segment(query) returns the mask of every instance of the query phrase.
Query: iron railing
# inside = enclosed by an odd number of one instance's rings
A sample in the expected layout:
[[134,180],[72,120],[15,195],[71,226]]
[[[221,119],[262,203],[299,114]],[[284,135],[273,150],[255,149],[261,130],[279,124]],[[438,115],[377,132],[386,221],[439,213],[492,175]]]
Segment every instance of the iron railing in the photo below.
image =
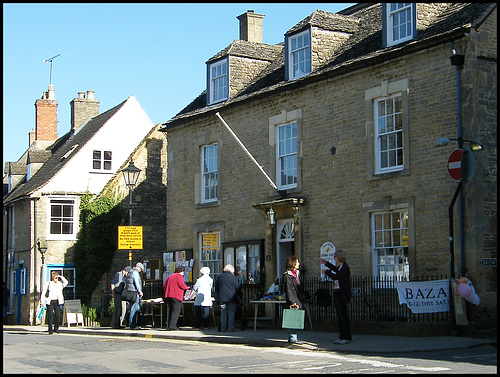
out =
[[[348,309],[351,321],[360,321],[375,322],[380,321],[425,323],[423,322],[442,323],[449,322],[449,312],[415,314],[405,305],[400,305],[397,290],[395,286],[396,279],[373,277],[351,277],[351,283],[352,297]],[[332,303],[333,293],[333,281],[323,281],[319,278],[309,278],[304,281],[305,292],[309,292],[309,305],[312,319],[336,319],[336,314]],[[412,281],[424,281],[448,279],[447,275],[423,275],[412,278]]]
[[[449,323],[449,312],[415,314],[405,305],[400,305],[397,290],[395,286],[396,279],[386,278],[352,276],[351,280],[352,298],[348,308],[351,321],[368,322],[375,322],[384,321],[398,323]],[[336,314],[333,304],[333,284],[331,280],[323,281],[319,278],[307,278],[303,281],[312,320],[331,319],[336,321]],[[241,315],[246,319],[253,318],[254,308],[249,302],[261,296],[266,290],[264,286],[247,284],[242,286],[242,298]],[[144,299],[163,297],[163,284],[159,281],[145,281],[143,285]],[[412,277],[411,281],[424,281],[448,279],[448,275],[421,275]],[[218,304],[213,306],[216,314],[220,312]],[[259,310],[259,316],[263,314],[264,306],[260,305]],[[278,310],[276,316],[280,315]]]

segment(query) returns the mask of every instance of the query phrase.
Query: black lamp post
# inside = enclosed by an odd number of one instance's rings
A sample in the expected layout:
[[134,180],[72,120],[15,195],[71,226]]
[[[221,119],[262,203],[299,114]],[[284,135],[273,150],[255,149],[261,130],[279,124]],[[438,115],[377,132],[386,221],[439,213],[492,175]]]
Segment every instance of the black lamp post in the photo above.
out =
[[[132,226],[132,212],[133,208],[132,199],[132,192],[138,180],[141,171],[142,170],[134,166],[132,158],[129,164],[125,169],[121,169],[125,183],[129,190],[129,226]],[[132,254],[133,253],[129,252],[129,257],[130,267],[132,264]]]
[[37,242],[37,247],[41,255],[42,264],[41,266],[40,281],[41,279],[40,289],[43,290],[43,272],[44,268],[45,254],[47,250],[47,241],[42,239],[38,239]]
[[125,183],[129,190],[129,225],[132,226],[132,192],[138,180],[141,171],[142,170],[134,166],[132,158],[129,164],[125,169],[121,169]]

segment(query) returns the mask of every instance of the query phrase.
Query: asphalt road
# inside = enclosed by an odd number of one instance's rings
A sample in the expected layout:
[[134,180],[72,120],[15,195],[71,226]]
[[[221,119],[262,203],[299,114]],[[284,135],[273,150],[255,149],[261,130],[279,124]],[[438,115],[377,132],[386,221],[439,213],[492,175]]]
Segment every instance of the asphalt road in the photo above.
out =
[[370,374],[497,374],[497,347],[483,346],[467,349],[425,352],[415,352],[410,354],[384,355],[351,354],[332,352],[312,351],[275,347],[259,347],[191,341],[86,335],[36,333],[16,331],[3,331],[3,373],[25,373],[30,374],[57,373],[61,374],[170,373],[181,374],[185,373],[208,374],[223,373],[246,374],[273,374],[296,373],[326,374],[337,373]]

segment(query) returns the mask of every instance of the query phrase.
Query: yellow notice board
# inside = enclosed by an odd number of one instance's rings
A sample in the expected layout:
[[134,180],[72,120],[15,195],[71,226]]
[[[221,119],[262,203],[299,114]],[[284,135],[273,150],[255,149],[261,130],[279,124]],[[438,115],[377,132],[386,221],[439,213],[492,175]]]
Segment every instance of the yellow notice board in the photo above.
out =
[[124,249],[128,250],[135,249],[143,249],[143,226],[118,226],[118,249]]

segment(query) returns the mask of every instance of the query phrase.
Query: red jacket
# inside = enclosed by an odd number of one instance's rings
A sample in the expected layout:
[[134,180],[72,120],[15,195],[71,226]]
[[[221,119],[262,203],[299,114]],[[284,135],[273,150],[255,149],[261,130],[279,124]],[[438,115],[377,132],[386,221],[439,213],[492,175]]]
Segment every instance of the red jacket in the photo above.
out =
[[178,301],[183,301],[184,293],[185,289],[186,290],[190,288],[184,283],[184,277],[178,273],[172,273],[166,280],[163,286],[164,290],[164,298],[174,298],[180,300]]

